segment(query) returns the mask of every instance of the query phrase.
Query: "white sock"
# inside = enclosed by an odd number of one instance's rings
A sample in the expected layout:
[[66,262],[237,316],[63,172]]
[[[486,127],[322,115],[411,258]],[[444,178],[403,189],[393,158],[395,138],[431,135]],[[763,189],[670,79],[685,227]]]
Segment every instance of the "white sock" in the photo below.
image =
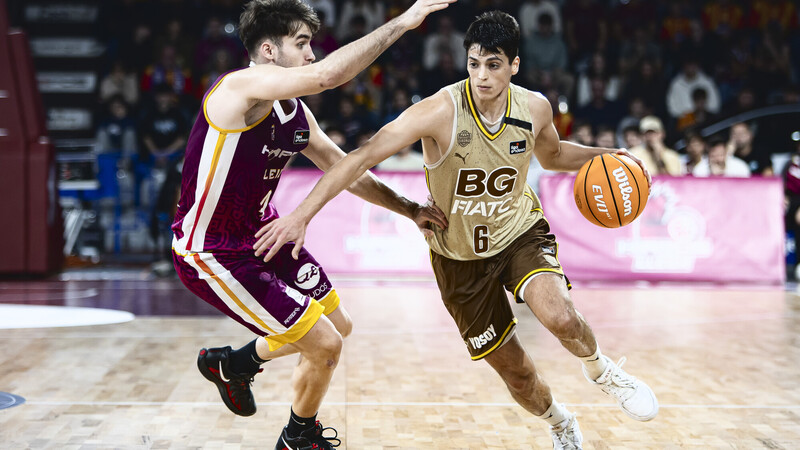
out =
[[555,427],[569,419],[572,416],[563,404],[556,402],[554,398],[549,408],[541,415],[536,417],[546,421],[550,426]]
[[591,355],[585,357],[581,357],[582,362],[587,374],[592,380],[596,380],[605,370],[607,366],[607,360],[603,357],[598,344],[596,351]]

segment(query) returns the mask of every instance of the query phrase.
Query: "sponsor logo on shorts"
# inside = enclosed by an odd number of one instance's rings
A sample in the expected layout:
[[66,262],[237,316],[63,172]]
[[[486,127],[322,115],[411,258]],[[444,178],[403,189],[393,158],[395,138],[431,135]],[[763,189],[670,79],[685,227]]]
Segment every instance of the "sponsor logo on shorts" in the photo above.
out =
[[468,342],[473,348],[477,350],[481,348],[491,342],[497,335],[494,328],[493,323],[488,329],[479,335],[475,337],[468,337]]
[[311,293],[311,297],[317,300],[318,300],[329,290],[327,282],[325,282],[317,288]]
[[515,141],[510,143],[510,154],[515,154],[524,153],[526,150],[526,140],[521,140],[523,141]]
[[285,325],[289,323],[297,314],[300,310],[302,308],[296,307],[293,311],[284,321],[284,323]]
[[554,255],[555,255],[555,251],[554,247],[550,246],[541,246],[542,253],[543,252],[547,254]]
[[309,289],[317,285],[320,280],[320,271],[319,267],[311,263],[305,263],[300,269],[297,274],[295,282],[298,287],[302,289]]

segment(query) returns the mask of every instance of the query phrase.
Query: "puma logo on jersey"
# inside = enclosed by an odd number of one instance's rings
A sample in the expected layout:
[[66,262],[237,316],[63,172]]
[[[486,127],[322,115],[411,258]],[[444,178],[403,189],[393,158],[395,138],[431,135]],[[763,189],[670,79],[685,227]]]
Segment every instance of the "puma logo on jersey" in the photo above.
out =
[[462,156],[461,154],[457,153],[455,153],[455,156],[461,158],[464,163],[466,164],[466,157],[471,153],[466,153],[466,154]]

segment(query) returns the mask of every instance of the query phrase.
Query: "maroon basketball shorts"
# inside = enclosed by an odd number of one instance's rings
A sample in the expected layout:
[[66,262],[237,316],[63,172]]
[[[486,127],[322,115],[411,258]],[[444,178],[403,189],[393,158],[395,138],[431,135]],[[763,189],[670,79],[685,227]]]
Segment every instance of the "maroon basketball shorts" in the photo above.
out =
[[180,254],[173,248],[174,265],[181,280],[188,289],[207,302],[260,336],[264,336],[271,351],[300,339],[310,330],[324,312],[327,316],[339,306],[339,298],[326,274],[310,253],[302,249],[297,261],[291,255],[293,244],[284,246],[268,263],[248,252],[207,252]]
[[[549,224],[542,218],[498,254],[482,259],[461,261],[450,259],[431,251],[431,262],[444,304],[456,323],[473,360],[482,359],[505,342],[512,336],[517,322],[505,291],[512,294],[518,303],[523,303],[522,294],[527,281],[542,273],[554,273],[565,276],[557,257],[558,249],[554,234],[549,234]],[[564,277],[569,287],[569,281]]]

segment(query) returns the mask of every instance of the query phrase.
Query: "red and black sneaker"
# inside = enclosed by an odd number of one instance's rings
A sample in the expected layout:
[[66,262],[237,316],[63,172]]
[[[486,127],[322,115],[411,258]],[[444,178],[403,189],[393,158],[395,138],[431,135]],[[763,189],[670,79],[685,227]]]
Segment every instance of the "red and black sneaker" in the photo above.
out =
[[238,374],[231,372],[228,368],[229,357],[231,350],[231,346],[219,348],[201,349],[199,353],[197,362],[198,368],[202,375],[217,386],[223,401],[228,408],[234,413],[241,416],[250,416],[256,413],[256,405],[250,387],[255,375],[261,371],[249,374]]
[[[338,437],[338,433],[333,427],[324,427],[317,420],[314,427],[301,433],[299,437],[289,437],[287,433],[287,427],[284,428],[274,450],[330,450],[340,445],[341,441]],[[327,437],[323,436],[323,432],[330,430],[335,434],[331,437]]]

